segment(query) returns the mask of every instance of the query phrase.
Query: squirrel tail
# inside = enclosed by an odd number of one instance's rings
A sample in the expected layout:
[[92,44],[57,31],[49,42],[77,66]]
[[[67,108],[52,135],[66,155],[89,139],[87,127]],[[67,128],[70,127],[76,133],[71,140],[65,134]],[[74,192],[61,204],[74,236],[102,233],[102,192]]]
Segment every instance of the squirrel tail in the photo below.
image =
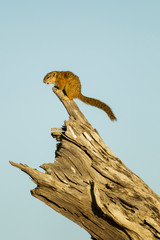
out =
[[87,97],[81,94],[78,96],[78,100],[79,99],[85,103],[96,107],[101,109],[104,110],[112,121],[117,120],[112,110],[108,105],[104,103],[99,100],[92,98]]

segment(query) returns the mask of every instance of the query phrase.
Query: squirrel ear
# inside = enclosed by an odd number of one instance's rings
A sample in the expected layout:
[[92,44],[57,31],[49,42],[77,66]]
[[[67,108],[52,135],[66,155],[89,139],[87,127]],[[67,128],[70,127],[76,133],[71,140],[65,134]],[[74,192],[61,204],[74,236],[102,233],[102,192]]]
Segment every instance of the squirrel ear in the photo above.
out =
[[58,74],[56,72],[52,72],[52,76],[54,77]]

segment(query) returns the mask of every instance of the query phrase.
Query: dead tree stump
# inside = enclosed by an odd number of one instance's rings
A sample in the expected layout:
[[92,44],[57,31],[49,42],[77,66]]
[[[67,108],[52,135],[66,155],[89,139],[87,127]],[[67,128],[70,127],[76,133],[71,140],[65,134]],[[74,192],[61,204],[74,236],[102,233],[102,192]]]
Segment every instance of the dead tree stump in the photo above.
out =
[[45,170],[45,174],[26,165],[10,162],[13,166],[17,167],[28,174],[37,185],[35,189],[31,191],[31,194],[42,201],[53,209],[79,225],[91,234],[92,238],[98,240],[147,240],[160,239],[160,197],[155,193],[136,175],[125,166],[112,152],[105,144],[95,129],[91,125],[80,111],[74,101],[65,100],[63,92],[57,92],[54,88],[55,93],[63,103],[69,114],[69,121],[65,121],[64,128],[53,128],[51,133],[53,137],[57,139],[56,159],[54,163],[45,163],[40,167]]

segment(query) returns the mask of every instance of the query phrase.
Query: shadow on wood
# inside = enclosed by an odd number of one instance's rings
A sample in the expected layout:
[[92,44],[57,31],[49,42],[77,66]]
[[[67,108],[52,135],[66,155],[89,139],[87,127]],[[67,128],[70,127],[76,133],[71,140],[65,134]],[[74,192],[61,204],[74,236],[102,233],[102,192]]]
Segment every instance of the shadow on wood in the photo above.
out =
[[155,193],[137,176],[126,167],[112,152],[105,144],[95,129],[91,125],[80,111],[74,101],[65,100],[63,92],[58,92],[54,89],[55,93],[63,103],[69,114],[69,121],[65,121],[65,126],[62,128],[53,128],[51,133],[53,137],[57,139],[56,161],[53,163],[45,163],[40,167],[46,171],[43,173],[26,165],[9,162],[14,166],[27,173],[37,185],[35,189],[31,191],[31,194],[42,201],[53,209],[76,223],[89,232],[94,240],[147,240],[160,239],[160,197]]

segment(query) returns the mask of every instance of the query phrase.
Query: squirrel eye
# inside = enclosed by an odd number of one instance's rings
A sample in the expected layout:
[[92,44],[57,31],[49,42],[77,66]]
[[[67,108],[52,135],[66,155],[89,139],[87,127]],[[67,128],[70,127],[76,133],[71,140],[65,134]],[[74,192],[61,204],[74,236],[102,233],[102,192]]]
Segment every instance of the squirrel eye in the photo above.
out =
[[51,78],[49,77],[51,76],[47,76],[47,79]]

